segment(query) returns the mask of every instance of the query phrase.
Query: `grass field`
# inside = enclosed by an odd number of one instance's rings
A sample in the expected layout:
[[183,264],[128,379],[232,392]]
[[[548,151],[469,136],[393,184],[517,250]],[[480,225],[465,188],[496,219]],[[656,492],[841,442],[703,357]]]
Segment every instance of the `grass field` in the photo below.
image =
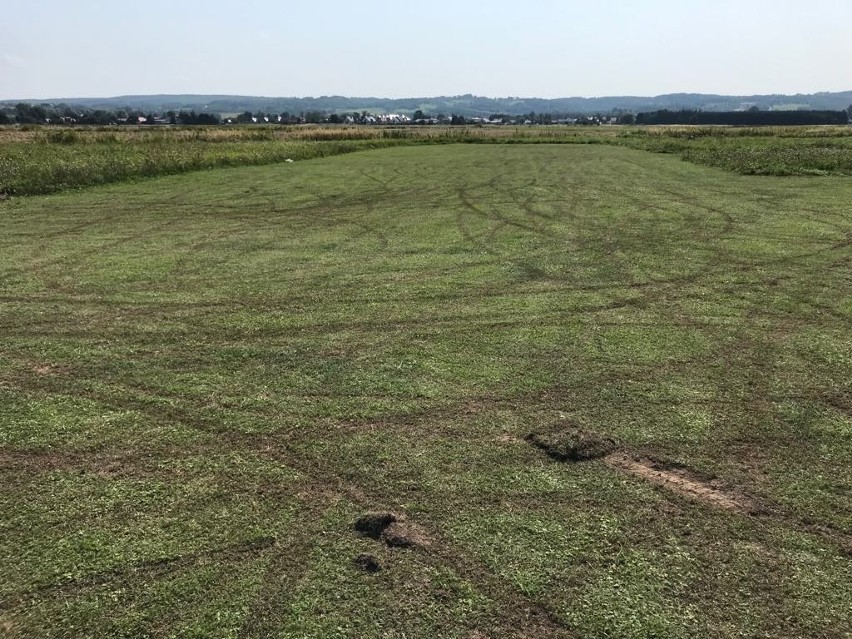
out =
[[232,127],[31,127],[26,130],[18,127],[0,127],[0,197],[53,193],[64,190],[226,166],[259,165],[282,162],[286,159],[305,160],[374,148],[466,142],[473,143],[600,142],[614,137],[615,130],[591,132],[585,127],[461,127],[275,126],[236,126]]
[[[0,632],[10,637],[784,637],[852,637],[852,182],[845,178],[745,176],[615,144],[400,146],[287,164],[219,169],[0,202]],[[370,511],[394,513],[412,548],[357,534],[355,520]],[[370,554],[382,569],[372,574],[354,562],[360,554]]]
[[403,126],[399,127],[333,126],[142,127],[29,127],[0,127],[0,198],[48,193],[219,167],[274,164],[288,159],[299,160],[314,159],[363,150],[401,146],[465,143],[470,144],[606,144],[677,155],[688,161],[748,175],[802,176],[852,175],[852,126],[797,127],[702,127],[540,126]]

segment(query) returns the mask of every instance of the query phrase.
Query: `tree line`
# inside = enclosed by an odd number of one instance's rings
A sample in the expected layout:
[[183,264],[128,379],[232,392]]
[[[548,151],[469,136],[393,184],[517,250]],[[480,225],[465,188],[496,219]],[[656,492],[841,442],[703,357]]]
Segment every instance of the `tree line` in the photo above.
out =
[[709,111],[685,110],[675,111],[663,110],[636,114],[635,124],[656,125],[728,125],[753,126],[842,125],[849,124],[849,111],[798,110],[794,111],[761,111],[756,108],[745,111],[713,112]]
[[[176,125],[263,124],[347,124],[399,123],[398,120],[387,121],[366,111],[336,112],[313,110],[295,113],[286,111],[280,113],[245,111],[237,115],[223,119],[219,114],[205,111],[186,110],[158,112],[146,112],[133,108],[105,109],[89,109],[63,104],[29,104],[21,102],[13,106],[0,106],[0,125],[20,124],[97,125],[105,126],[122,124],[139,125],[171,124]],[[611,124],[678,125],[778,125],[783,126],[848,124],[852,116],[852,106],[846,111],[810,110],[786,111],[762,111],[755,107],[747,111],[658,110],[636,114],[618,109],[607,115],[580,115],[567,112],[530,112],[519,115],[503,113],[492,113],[486,116],[466,116],[459,114],[429,114],[419,109],[412,114],[410,121],[415,124],[434,124],[457,125],[489,123],[510,124],[566,124],[589,125]]]
[[[387,120],[388,116],[376,115],[367,111],[342,113],[313,110],[294,113],[286,111],[279,113],[260,111],[245,111],[231,117],[222,118],[219,114],[192,110],[168,111],[161,113],[128,108],[112,110],[100,109],[84,109],[63,104],[56,105],[19,103],[13,106],[0,107],[0,125],[18,124],[73,125],[147,125],[162,124],[185,125],[256,124],[347,124],[401,123],[398,119]],[[580,115],[565,113],[541,113],[531,112],[519,115],[496,113],[479,117],[440,113],[432,114],[416,109],[407,121],[416,124],[435,124],[456,125],[477,124],[485,122],[507,124],[545,124],[566,123],[595,125],[608,122],[622,121],[622,116]],[[624,118],[633,116],[627,113]]]
[[19,124],[70,124],[93,125],[142,124],[160,124],[213,125],[222,123],[218,114],[202,112],[198,113],[193,110],[170,111],[160,114],[129,108],[112,110],[98,109],[83,109],[63,104],[56,105],[19,103],[13,106],[0,107],[0,125]]

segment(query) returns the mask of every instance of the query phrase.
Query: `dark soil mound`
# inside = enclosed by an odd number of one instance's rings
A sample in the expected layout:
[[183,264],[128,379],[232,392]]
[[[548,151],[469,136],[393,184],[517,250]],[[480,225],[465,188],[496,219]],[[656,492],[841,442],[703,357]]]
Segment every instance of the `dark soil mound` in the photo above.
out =
[[381,571],[381,566],[378,561],[373,555],[362,553],[355,558],[354,562],[356,566],[365,571],[371,573],[375,573]]
[[357,532],[363,536],[369,537],[377,540],[381,538],[382,534],[388,526],[397,521],[396,516],[391,513],[384,513],[372,512],[362,516],[354,523],[354,527]]
[[599,459],[608,455],[617,449],[617,442],[612,438],[585,431],[575,427],[568,426],[556,428],[542,433],[532,433],[526,437],[527,441],[547,453],[552,459],[562,462],[578,462]]
[[361,516],[354,524],[355,530],[363,536],[382,541],[390,547],[409,548],[426,546],[430,543],[428,539],[418,526],[407,522],[391,513],[379,513],[373,512]]

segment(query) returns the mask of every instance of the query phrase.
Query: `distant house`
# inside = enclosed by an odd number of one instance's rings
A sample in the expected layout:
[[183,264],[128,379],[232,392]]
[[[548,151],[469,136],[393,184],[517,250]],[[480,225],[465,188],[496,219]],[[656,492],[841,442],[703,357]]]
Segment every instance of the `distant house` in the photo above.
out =
[[375,116],[369,116],[374,118],[376,123],[387,124],[401,124],[408,123],[412,120],[409,116],[393,113],[388,114],[382,114]]

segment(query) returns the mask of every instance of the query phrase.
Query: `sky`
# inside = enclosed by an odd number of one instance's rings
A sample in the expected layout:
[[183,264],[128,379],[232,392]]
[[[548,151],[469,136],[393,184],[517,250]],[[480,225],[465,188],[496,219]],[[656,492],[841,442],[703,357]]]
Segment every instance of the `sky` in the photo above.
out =
[[107,2],[43,0],[36,5],[10,1],[0,8],[0,99],[37,99],[173,93],[291,96],[343,95],[348,96],[403,97],[472,94],[494,97],[645,96],[679,92],[717,93],[739,95],[852,90],[852,0],[612,0],[601,2],[565,0],[512,1],[430,0],[425,2],[329,0],[292,3],[280,0]]

